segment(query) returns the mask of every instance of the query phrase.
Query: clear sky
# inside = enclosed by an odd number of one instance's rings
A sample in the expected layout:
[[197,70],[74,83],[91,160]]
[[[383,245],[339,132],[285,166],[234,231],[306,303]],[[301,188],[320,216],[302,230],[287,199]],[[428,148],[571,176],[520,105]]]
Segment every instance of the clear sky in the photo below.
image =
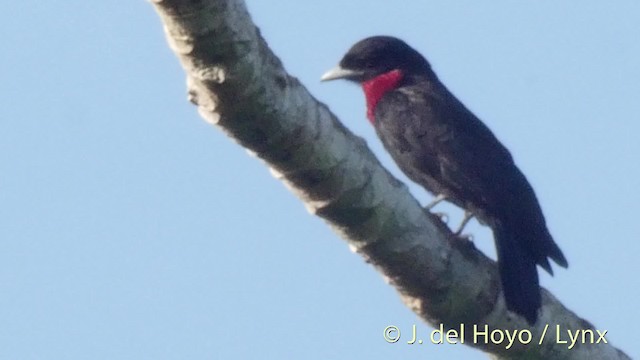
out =
[[[185,75],[165,42],[161,25],[151,5],[143,1],[22,1],[0,3],[0,32],[4,35],[0,68],[0,359],[390,359],[486,359],[482,353],[460,345],[385,344],[381,334],[388,324],[407,329],[414,323],[423,334],[432,330],[402,305],[393,289],[319,219],[307,213],[302,204],[269,174],[265,166],[201,119],[186,98]],[[542,283],[570,308],[607,332],[607,339],[634,357],[639,357],[638,324],[640,228],[638,224],[640,163],[640,65],[640,1],[566,1],[562,4],[534,1],[402,1],[280,1],[250,0],[248,6],[264,36],[290,72],[369,144],[395,174],[405,180],[385,153],[366,120],[361,89],[346,83],[319,84],[319,76],[337,62],[352,43],[370,34],[398,35],[423,53],[448,87],[505,142],[536,190],[554,236],[570,262],[569,270],[558,269],[554,278],[542,274]],[[476,245],[493,257],[491,232],[473,223]],[[424,204],[431,198],[413,184],[410,188]],[[445,206],[455,223],[461,213]]]

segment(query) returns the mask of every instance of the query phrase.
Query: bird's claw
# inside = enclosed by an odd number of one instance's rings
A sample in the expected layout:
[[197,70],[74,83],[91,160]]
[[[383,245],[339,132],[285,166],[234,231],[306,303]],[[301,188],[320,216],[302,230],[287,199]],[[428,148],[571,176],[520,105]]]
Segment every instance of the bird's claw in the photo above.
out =
[[458,238],[462,240],[465,240],[472,243],[474,239],[474,238],[473,234],[462,234],[457,232],[453,234]]
[[447,213],[441,212],[433,212],[435,213],[430,213],[436,216],[444,223],[448,223],[449,219],[449,215]]
[[424,205],[424,210],[427,212],[432,214],[436,216],[444,223],[448,223],[449,219],[449,217],[447,213],[441,212],[431,212],[431,209],[441,202],[445,200],[447,198],[446,195],[442,194],[438,194],[430,203],[425,206]]

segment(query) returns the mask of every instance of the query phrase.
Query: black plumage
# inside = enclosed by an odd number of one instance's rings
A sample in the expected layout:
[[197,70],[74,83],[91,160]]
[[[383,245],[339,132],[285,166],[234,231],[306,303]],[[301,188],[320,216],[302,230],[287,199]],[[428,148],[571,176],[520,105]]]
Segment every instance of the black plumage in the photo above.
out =
[[567,261],[548,231],[543,214],[533,189],[525,177],[515,164],[510,153],[486,126],[453,95],[440,81],[425,58],[401,40],[385,36],[376,36],[359,41],[345,55],[338,66],[323,76],[323,81],[343,78],[362,84],[367,102],[367,114],[384,146],[407,176],[433,194],[445,196],[447,200],[468,211],[493,229],[503,290],[508,309],[525,317],[530,324],[535,323],[541,300],[536,263],[552,274],[549,258],[562,267],[567,267]]

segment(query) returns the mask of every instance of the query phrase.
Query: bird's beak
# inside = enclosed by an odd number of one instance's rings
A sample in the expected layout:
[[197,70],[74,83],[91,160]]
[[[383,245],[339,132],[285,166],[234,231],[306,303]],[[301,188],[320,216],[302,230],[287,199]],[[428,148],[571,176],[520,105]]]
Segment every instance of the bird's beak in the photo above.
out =
[[327,81],[339,79],[353,79],[361,76],[363,73],[353,70],[345,69],[338,65],[325,73],[320,79],[322,81]]

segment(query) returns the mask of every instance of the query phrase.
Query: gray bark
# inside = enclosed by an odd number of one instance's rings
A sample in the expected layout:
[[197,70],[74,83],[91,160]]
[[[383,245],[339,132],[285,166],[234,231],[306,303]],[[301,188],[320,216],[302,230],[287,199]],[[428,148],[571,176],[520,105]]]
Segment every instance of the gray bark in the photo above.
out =
[[[404,303],[433,327],[458,328],[465,323],[465,343],[488,353],[496,359],[630,359],[623,352],[608,344],[578,344],[571,350],[556,339],[556,325],[560,327],[563,340],[568,339],[567,330],[596,329],[591,324],[566,308],[549,292],[542,288],[543,305],[536,327],[529,328],[524,320],[506,311],[495,263],[477,250],[468,242],[457,239],[438,218],[425,212],[404,185],[383,168],[362,139],[354,135],[338,121],[325,105],[313,98],[297,79],[286,73],[280,61],[270,50],[251,19],[242,0],[155,0],[154,5],[161,18],[169,44],[178,57],[186,73],[190,101],[197,105],[201,116],[258,157],[305,205],[309,211],[320,217],[356,251],[377,269],[399,293]],[[505,345],[473,341],[473,324],[507,331],[530,329],[532,342],[525,346],[517,341],[507,350]],[[542,345],[537,344],[547,323],[548,329]]]

